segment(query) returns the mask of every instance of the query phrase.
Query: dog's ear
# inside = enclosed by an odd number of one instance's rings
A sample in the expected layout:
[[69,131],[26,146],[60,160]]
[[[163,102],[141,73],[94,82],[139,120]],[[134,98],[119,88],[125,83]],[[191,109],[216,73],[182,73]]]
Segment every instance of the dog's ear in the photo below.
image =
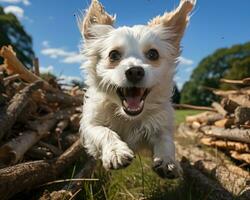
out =
[[158,16],[151,20],[148,24],[150,26],[154,26],[161,25],[167,28],[171,31],[173,32],[172,42],[174,42],[174,44],[179,45],[181,39],[184,33],[184,32],[189,20],[189,15],[193,8],[196,2],[196,0],[181,0],[181,1],[178,7],[173,11],[169,13],[166,13],[162,16]]
[[95,37],[95,36],[91,30],[91,26],[96,25],[107,25],[112,26],[115,20],[115,17],[108,14],[104,9],[104,8],[101,3],[97,0],[92,0],[90,7],[87,9],[83,20],[80,24],[80,29],[83,36],[87,39],[91,37]]

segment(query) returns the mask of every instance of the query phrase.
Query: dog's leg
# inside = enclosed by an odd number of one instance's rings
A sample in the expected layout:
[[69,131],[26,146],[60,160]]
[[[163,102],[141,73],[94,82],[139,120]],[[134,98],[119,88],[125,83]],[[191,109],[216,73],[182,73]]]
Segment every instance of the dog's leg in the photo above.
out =
[[100,126],[96,126],[88,125],[87,127],[85,123],[85,128],[82,129],[82,133],[83,141],[85,147],[90,154],[95,157],[100,157],[103,163],[103,165],[106,170],[113,169],[118,169],[123,168],[129,165],[134,157],[134,154],[132,150],[128,147],[126,143],[121,140],[120,139],[118,135],[118,134],[106,127]]
[[167,178],[171,179],[176,178],[182,175],[182,170],[179,164],[175,159],[175,145],[172,136],[167,134],[159,134],[154,138],[153,149],[153,169],[159,176],[163,178]]
[[166,107],[166,113],[165,117],[161,117],[162,123],[164,123],[164,125],[160,128],[159,132],[152,136],[151,141],[151,142],[153,149],[153,170],[160,176],[164,178],[169,178],[171,179],[176,178],[182,175],[182,170],[179,164],[180,163],[176,161],[175,156],[175,149],[174,138],[173,134],[175,129],[174,126],[174,120],[173,115],[174,117],[172,106],[168,104]]

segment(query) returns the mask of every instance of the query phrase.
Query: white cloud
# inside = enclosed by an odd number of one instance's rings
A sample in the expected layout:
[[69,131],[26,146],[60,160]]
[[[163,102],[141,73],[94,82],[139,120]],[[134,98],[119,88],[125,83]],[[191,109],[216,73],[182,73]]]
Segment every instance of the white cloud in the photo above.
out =
[[72,84],[70,83],[74,80],[78,81],[82,81],[83,79],[79,77],[75,76],[69,76],[61,75],[59,78],[60,81],[59,82],[63,84]]
[[44,55],[49,56],[51,58],[66,57],[68,57],[74,55],[76,54],[74,52],[70,52],[63,50],[65,49],[59,48],[44,48],[46,49],[42,49],[41,53]]
[[54,67],[51,65],[47,66],[49,67],[40,67],[40,72],[43,73],[50,73],[54,74]]
[[83,56],[80,54],[76,54],[69,56],[65,58],[62,62],[64,63],[71,64],[77,63],[81,63],[85,60],[83,60]]
[[7,13],[11,13],[15,15],[20,19],[22,19],[24,16],[24,10],[21,8],[17,6],[8,6],[4,8],[4,12]]
[[43,41],[42,44],[45,48],[41,50],[41,53],[44,55],[54,59],[60,59],[60,62],[68,64],[81,64],[83,61],[83,56],[78,53],[74,51],[67,51],[62,48],[51,48],[48,41]]
[[180,65],[191,65],[195,62],[193,60],[180,56],[178,59]]
[[5,3],[15,4],[22,3],[25,5],[27,5],[27,6],[31,4],[29,0],[0,0],[0,2]]

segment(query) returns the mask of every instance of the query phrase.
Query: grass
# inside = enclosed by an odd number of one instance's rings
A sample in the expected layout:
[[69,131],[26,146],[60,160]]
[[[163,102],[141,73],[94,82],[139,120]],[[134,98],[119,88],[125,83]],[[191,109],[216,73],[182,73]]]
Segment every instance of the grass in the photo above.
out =
[[[160,178],[152,171],[151,166],[151,160],[150,158],[137,155],[137,157],[129,167],[125,169],[121,170],[106,172],[100,167],[98,167],[93,177],[100,179],[98,182],[85,182],[83,190],[79,194],[79,200],[85,199],[96,200],[127,200],[140,199],[159,200],[163,199],[172,200],[189,200],[196,199],[194,200],[204,199],[200,196],[195,195],[191,192],[192,190],[192,184],[187,185],[180,180],[165,180]],[[183,122],[186,116],[199,113],[200,112],[189,110],[177,110],[176,113],[176,124]]]

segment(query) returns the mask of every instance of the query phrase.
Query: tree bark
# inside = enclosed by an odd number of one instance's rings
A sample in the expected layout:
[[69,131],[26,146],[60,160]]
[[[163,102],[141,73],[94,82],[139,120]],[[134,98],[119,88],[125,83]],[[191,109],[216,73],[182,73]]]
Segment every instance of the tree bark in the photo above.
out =
[[76,142],[59,157],[54,160],[45,161],[47,160],[29,162],[16,165],[8,168],[0,169],[0,181],[1,185],[0,190],[0,200],[6,200],[18,193],[24,190],[30,189],[38,185],[44,184],[46,182],[55,180],[65,169],[76,161],[83,152],[82,146],[79,140]]
[[33,92],[39,89],[43,86],[43,82],[42,81],[38,81],[26,87],[21,91],[14,96],[11,101],[5,113],[1,116],[0,121],[0,141],[5,135],[6,137],[7,132],[9,132],[12,127],[21,113],[29,102],[29,98],[30,98]]
[[235,123],[239,125],[244,125],[245,123],[246,122],[250,120],[250,107],[240,107],[242,106],[238,107],[235,111]]
[[233,150],[242,153],[250,153],[250,144],[243,143],[230,141],[222,140],[213,140],[215,139],[208,137],[204,137],[206,138],[201,138],[200,142],[205,145],[220,148],[218,149],[227,150],[225,151]]
[[193,187],[192,187],[196,192],[201,193],[208,194],[207,196],[206,194],[206,199],[211,200],[219,199],[222,200],[229,200],[234,199],[232,194],[225,189],[217,182],[207,177],[198,170],[193,167],[189,162],[187,159],[182,159],[181,164],[182,167],[184,172],[184,178],[188,183],[193,185]]
[[250,129],[240,129],[236,128],[230,129],[219,128],[214,126],[204,126],[199,129],[204,135],[221,139],[225,139],[235,141],[246,143],[250,143]]
[[48,135],[49,131],[53,128],[55,127],[56,123],[60,120],[66,119],[68,120],[73,112],[73,108],[69,109],[61,110],[55,113],[50,114],[44,117],[33,122],[32,122],[31,126],[33,129],[33,131],[27,131],[25,132],[20,136],[12,140],[4,145],[0,148],[0,163],[3,165],[12,165],[17,163],[30,148],[34,145],[42,138]]

